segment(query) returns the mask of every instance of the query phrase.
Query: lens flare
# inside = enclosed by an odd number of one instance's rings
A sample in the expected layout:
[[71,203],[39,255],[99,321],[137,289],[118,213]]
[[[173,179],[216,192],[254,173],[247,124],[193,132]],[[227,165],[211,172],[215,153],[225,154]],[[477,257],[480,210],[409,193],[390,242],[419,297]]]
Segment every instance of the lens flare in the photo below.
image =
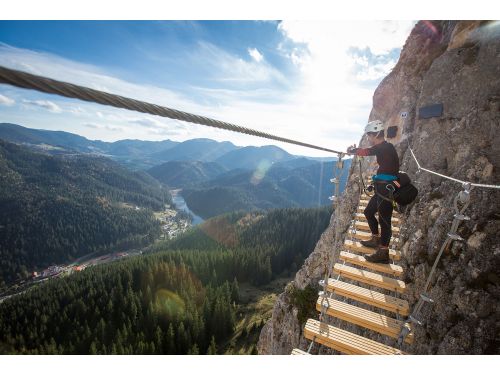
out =
[[250,180],[250,182],[254,185],[258,185],[262,180],[265,176],[270,167],[271,167],[272,163],[265,159],[261,161],[260,162],[252,176]]
[[424,20],[425,21],[422,21],[425,26],[434,34],[438,35],[439,33],[438,29],[436,27],[432,22]]
[[203,231],[206,235],[215,241],[228,247],[234,247],[238,245],[238,237],[235,225],[227,220],[225,217],[217,217],[205,222],[199,226],[199,229]]
[[156,303],[160,311],[169,316],[182,316],[185,311],[185,303],[181,297],[177,294],[171,291],[164,289],[160,289],[155,293],[156,299]]

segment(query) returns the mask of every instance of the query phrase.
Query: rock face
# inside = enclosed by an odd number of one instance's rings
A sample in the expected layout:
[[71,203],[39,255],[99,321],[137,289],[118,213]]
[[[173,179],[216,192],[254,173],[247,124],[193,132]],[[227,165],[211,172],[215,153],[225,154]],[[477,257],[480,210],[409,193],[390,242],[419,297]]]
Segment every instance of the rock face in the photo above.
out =
[[[402,265],[405,270],[404,278],[408,291],[405,297],[413,308],[423,289],[433,263],[450,229],[454,213],[454,199],[462,189],[461,184],[423,171],[419,172],[408,146],[412,148],[422,167],[463,181],[499,185],[500,147],[500,24],[491,22],[457,21],[422,21],[415,26],[406,43],[396,66],[375,91],[370,120],[380,119],[385,123],[387,139],[397,147],[402,169],[408,173],[419,190],[419,196],[402,214],[403,226],[401,236]],[[457,232],[465,241],[457,241],[443,254],[427,294],[435,301],[432,305],[426,304],[423,310],[423,326],[414,327],[415,343],[402,349],[412,354],[500,354],[500,190],[476,187],[470,193],[471,203],[465,212],[472,220],[462,222]],[[263,328],[258,345],[259,354],[289,354],[293,348],[307,349],[309,341],[304,339],[297,308],[291,302],[292,290],[318,285],[332,261],[337,260],[360,195],[358,163],[352,163],[347,187],[330,223],[313,252],[276,302],[272,318]],[[326,319],[329,323],[393,346],[395,341],[335,319]],[[442,105],[442,114],[425,119],[424,107]],[[373,170],[375,162],[367,157],[362,166],[364,176]],[[329,349],[314,345],[313,353],[333,353]],[[360,145],[367,146],[363,138]]]

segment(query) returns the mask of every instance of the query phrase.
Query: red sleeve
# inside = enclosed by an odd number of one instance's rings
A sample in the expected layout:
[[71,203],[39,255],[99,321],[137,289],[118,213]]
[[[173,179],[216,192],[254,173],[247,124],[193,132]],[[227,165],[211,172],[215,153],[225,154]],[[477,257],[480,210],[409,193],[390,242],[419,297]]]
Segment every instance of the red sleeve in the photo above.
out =
[[371,149],[372,148],[368,148],[362,149],[364,148],[360,148],[356,149],[356,155],[359,156],[368,156],[373,155],[370,153]]

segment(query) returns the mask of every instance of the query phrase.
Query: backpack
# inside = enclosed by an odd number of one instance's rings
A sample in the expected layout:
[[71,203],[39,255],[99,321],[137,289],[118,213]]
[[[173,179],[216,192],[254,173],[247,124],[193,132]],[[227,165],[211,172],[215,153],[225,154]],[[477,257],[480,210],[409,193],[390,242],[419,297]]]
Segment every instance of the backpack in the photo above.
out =
[[401,185],[393,192],[393,198],[400,206],[404,206],[409,204],[414,201],[418,194],[418,190],[412,183],[411,185],[411,180],[407,174],[403,172],[399,172],[397,175],[398,177],[398,181],[395,181],[395,185]]

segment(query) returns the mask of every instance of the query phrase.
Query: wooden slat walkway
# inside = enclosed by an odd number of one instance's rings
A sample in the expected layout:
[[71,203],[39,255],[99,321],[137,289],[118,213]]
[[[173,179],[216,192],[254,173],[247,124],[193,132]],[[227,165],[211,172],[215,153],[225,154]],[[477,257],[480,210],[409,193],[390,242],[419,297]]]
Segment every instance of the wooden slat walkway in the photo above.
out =
[[377,287],[385,289],[392,291],[396,291],[401,293],[405,293],[406,286],[404,282],[400,280],[395,279],[372,272],[345,265],[339,263],[335,263],[333,271],[337,274],[339,274],[349,279]]
[[[363,246],[359,241],[357,241],[345,240],[344,244],[345,248],[351,251],[352,251],[364,254],[372,254],[376,252],[376,249],[371,248]],[[401,252],[396,250],[389,249],[389,255],[390,259],[396,260],[400,260],[401,258]]]
[[[355,214],[355,223],[356,233],[352,235],[354,239],[348,234],[344,244],[344,250],[340,252],[338,260],[345,263],[335,263],[332,271],[343,280],[329,278],[325,290],[331,294],[319,296],[316,303],[316,310],[326,312],[327,315],[392,338],[397,339],[404,325],[411,329],[404,319],[410,314],[410,307],[406,300],[370,289],[371,286],[397,293],[404,293],[407,285],[400,279],[405,271],[400,265],[374,263],[368,262],[364,255],[376,253],[376,249],[371,248],[361,245],[360,240],[367,240],[372,237],[363,211],[371,198],[363,193]],[[313,319],[309,319],[304,328],[304,336],[309,339],[345,354],[406,354],[400,350],[367,338]],[[391,220],[393,234],[400,233],[401,215],[395,211]],[[401,259],[402,254],[399,250],[389,249],[389,257],[393,262]],[[388,312],[395,313],[398,320],[379,311],[373,311],[374,307]],[[411,331],[404,343],[411,344],[415,338]],[[298,355],[308,354],[298,349],[294,349],[291,354]],[[400,241],[393,236],[390,243],[398,245]],[[352,300],[361,303],[363,307],[353,305]],[[357,283],[365,284],[369,287],[354,285],[353,281]],[[345,297],[346,301],[340,301],[334,297]],[[323,309],[322,303],[326,304]]]
[[358,286],[340,280],[336,280],[329,278],[326,287],[328,291],[360,302],[405,316],[409,316],[409,306],[408,301]]
[[[359,205],[356,212],[359,213],[363,214],[364,211],[366,207],[366,205]],[[400,214],[394,210],[392,216],[394,218],[400,219]]]
[[404,354],[402,351],[341,329],[325,324],[313,319],[308,319],[304,329],[304,335],[307,339],[311,340],[315,339],[315,341],[346,354],[361,354],[384,355]]
[[[371,239],[372,235],[370,232],[361,231],[357,230],[355,234],[353,234],[353,237],[359,240],[366,241]],[[399,243],[399,239],[392,236],[390,242],[390,244],[394,244],[393,243],[397,244]]]
[[[367,222],[365,215],[361,212],[362,213],[356,213],[355,216],[356,220],[360,221]],[[393,225],[399,225],[400,221],[399,219],[394,217],[394,215],[393,214],[391,221]],[[378,216],[377,213],[376,216]]]
[[357,255],[343,251],[340,251],[340,259],[352,264],[366,268],[374,271],[381,272],[397,277],[403,275],[403,269],[401,266],[392,264],[387,264],[373,263],[366,260],[363,256]]
[[[370,230],[368,223],[363,221],[356,221],[355,223],[355,227],[358,229],[369,232]],[[392,225],[392,229],[391,227],[393,233],[399,233],[399,227],[396,225]]]
[[[397,338],[404,323],[403,321],[397,320],[375,312],[330,298],[326,298],[324,302],[322,297],[318,297],[316,305],[317,310],[321,311],[322,307],[322,303],[329,306],[326,311],[328,315],[333,316],[357,325],[377,332],[393,338]],[[413,332],[407,336],[406,340],[409,344],[413,342]]]

